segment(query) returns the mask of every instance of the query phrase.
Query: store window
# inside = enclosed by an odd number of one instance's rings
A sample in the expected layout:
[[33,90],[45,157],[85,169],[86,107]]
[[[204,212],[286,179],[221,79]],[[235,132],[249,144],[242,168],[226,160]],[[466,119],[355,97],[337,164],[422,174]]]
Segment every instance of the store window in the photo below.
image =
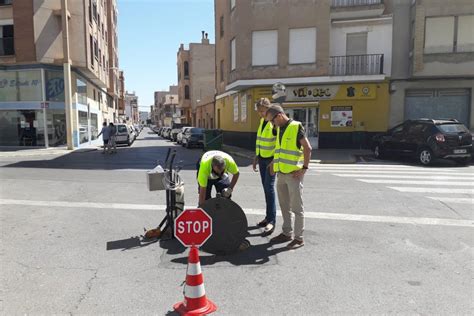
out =
[[46,71],[45,75],[46,85],[46,98],[48,101],[59,102],[64,102],[64,76],[63,72],[57,71]]
[[26,70],[24,71],[0,71],[0,102],[9,101],[37,101],[42,100],[41,85],[41,72],[38,70]]
[[91,140],[94,140],[98,138],[98,131],[99,127],[98,122],[98,115],[94,113],[92,113],[90,114],[91,136]]
[[64,110],[55,110],[47,109],[47,126],[48,132],[49,146],[53,147],[65,145],[67,143],[66,128],[66,118]]
[[88,124],[88,117],[87,112],[82,111],[78,111],[79,121],[79,140],[81,144],[89,141]]
[[45,146],[44,138],[45,140],[43,111],[37,110],[0,110],[0,146]]
[[76,81],[77,93],[77,102],[80,104],[87,105],[87,83],[82,79],[83,78],[77,77]]

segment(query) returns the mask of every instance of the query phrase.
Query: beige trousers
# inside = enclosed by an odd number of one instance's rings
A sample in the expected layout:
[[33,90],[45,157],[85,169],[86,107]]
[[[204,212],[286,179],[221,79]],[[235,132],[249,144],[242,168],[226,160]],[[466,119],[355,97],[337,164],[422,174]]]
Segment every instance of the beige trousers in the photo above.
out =
[[282,233],[290,237],[293,233],[292,222],[292,212],[294,215],[294,239],[303,240],[304,224],[304,210],[302,197],[303,189],[303,179],[294,178],[291,174],[278,173],[277,180],[277,188],[278,198],[283,218]]

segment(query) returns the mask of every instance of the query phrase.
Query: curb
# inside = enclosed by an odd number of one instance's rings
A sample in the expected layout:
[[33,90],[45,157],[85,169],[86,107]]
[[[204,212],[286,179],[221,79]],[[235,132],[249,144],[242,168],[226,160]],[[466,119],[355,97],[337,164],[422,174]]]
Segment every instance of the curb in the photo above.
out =
[[56,155],[60,156],[70,154],[82,153],[87,152],[95,151],[98,149],[96,148],[79,148],[81,149],[71,150],[73,151],[65,150],[58,151],[50,150],[42,150],[31,152],[0,152],[0,158],[19,157],[30,157],[41,156]]

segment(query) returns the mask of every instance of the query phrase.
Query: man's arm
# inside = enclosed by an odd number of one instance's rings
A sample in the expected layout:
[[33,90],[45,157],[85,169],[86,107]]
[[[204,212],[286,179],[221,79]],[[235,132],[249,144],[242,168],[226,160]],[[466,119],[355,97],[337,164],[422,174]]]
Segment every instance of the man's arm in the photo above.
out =
[[199,190],[199,201],[198,205],[201,206],[204,204],[206,196],[206,189],[208,188],[204,187],[201,187],[200,185]]
[[[311,158],[311,154],[312,148],[307,138],[308,137],[304,137],[299,140],[300,145],[303,147],[304,161],[303,166],[307,168],[309,164]],[[299,178],[303,177],[307,169],[304,168],[293,172],[293,177]]]
[[233,190],[236,184],[240,174],[238,171],[236,174],[232,175],[232,179],[230,184],[230,188]]

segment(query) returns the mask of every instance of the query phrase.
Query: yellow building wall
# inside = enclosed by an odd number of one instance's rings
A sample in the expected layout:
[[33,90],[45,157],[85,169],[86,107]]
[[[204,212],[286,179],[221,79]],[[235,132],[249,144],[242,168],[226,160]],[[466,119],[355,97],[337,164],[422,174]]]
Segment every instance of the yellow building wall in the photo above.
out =
[[[287,102],[283,104],[284,109],[293,107],[298,108],[319,106],[319,132],[351,132],[356,131],[379,132],[388,130],[389,112],[389,87],[388,82],[377,83],[363,84],[365,83],[351,84],[329,85],[338,91],[328,99],[308,102]],[[260,118],[255,110],[254,104],[262,97],[268,97],[271,101],[271,87],[254,87],[230,96],[225,97],[216,101],[216,123],[219,119],[217,117],[220,109],[220,128],[225,131],[242,132],[253,132],[257,130]],[[331,127],[331,106],[352,106],[353,124],[348,127]],[[350,98],[346,93],[349,87],[355,88],[356,94]],[[234,120],[234,98],[237,98],[238,106],[235,115],[237,121]],[[318,85],[318,92],[324,91],[325,85]],[[360,92],[367,86],[370,92],[366,93]],[[242,98],[246,98],[246,106],[242,107]],[[287,89],[293,89],[293,87],[287,87]],[[244,120],[242,120],[242,114],[244,114]]]

